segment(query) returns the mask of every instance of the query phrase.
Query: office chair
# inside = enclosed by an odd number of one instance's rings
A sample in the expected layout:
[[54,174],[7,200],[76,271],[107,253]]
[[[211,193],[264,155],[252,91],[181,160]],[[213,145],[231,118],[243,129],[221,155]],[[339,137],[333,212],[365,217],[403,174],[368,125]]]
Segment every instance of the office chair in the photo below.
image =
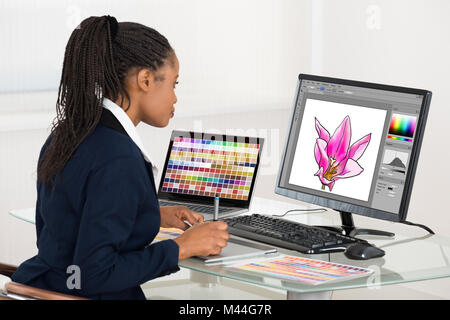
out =
[[16,271],[17,267],[7,264],[0,263],[0,300],[87,300],[87,299],[46,290],[33,287],[14,282],[10,278],[12,274]]

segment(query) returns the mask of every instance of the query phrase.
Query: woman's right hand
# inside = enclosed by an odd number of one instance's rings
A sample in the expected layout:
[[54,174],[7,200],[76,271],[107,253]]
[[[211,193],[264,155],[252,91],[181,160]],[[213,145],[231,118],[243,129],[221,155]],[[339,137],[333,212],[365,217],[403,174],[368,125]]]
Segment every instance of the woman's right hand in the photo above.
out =
[[224,221],[216,221],[212,222],[210,221],[195,225],[188,229],[182,234],[173,240],[179,245],[179,255],[178,259],[181,260],[194,256],[209,255],[214,255],[219,254],[226,245],[229,238],[229,234],[226,230],[228,226]]

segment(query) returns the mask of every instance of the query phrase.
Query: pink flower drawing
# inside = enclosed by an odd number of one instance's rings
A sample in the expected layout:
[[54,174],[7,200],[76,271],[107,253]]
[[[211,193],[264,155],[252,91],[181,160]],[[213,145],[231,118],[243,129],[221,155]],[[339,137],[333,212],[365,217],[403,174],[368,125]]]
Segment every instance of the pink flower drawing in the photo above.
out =
[[360,175],[364,170],[357,161],[364,153],[371,139],[371,134],[368,134],[350,146],[351,136],[351,126],[349,116],[346,116],[342,122],[331,137],[329,133],[320,123],[315,117],[315,127],[319,136],[316,140],[314,151],[315,159],[319,167],[318,171],[315,174],[322,183],[322,191],[327,186],[331,192],[335,183],[340,179],[346,179]]

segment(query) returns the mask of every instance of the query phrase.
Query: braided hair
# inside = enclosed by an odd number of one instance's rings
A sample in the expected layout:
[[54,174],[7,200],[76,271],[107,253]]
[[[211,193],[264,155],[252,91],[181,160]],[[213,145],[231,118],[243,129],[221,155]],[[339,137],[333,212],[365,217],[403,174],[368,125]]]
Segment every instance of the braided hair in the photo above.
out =
[[154,72],[164,65],[167,61],[171,62],[174,51],[165,37],[155,30],[141,24],[129,22],[118,23],[114,17],[103,16],[101,17],[90,17],[82,21],[80,25],[72,32],[66,47],[61,78],[56,105],[57,115],[53,122],[47,146],[38,164],[37,180],[51,189],[54,184],[54,177],[60,174],[66,163],[80,144],[96,127],[99,122],[102,112],[103,97],[106,97],[113,101],[121,100],[120,105],[124,109],[123,103],[125,98],[128,102],[127,111],[130,105],[130,97],[125,86],[125,80],[131,68],[146,68]]

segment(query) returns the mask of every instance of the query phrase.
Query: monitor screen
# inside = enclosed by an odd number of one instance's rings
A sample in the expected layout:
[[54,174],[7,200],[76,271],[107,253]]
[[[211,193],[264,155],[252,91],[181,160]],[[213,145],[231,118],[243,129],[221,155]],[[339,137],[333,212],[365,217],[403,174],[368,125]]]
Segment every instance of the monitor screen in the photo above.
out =
[[259,152],[259,144],[221,141],[176,137],[173,142],[169,158],[168,168],[164,177],[164,182],[162,187],[162,191],[208,196],[213,197],[216,193],[221,198],[227,198],[243,200],[248,200],[250,188],[252,182]]
[[285,149],[278,177],[276,192],[298,199],[336,209],[390,220],[399,221],[405,218],[422,137],[431,93],[424,90],[413,89],[307,75],[300,75]]

